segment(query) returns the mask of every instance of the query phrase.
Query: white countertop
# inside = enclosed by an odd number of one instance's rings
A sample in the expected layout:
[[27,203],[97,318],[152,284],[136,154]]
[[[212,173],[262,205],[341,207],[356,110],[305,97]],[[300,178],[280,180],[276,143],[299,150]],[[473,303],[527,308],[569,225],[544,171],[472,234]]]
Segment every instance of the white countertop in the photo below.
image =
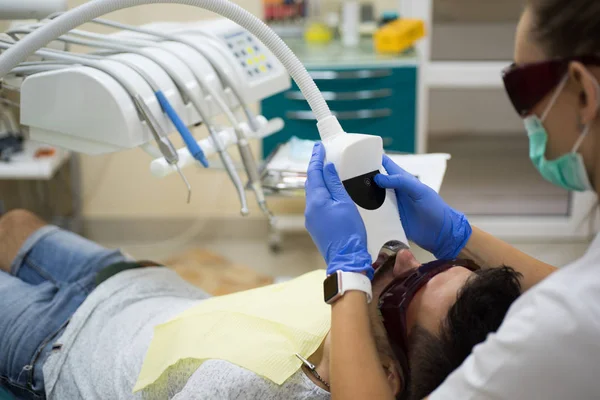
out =
[[0,179],[9,180],[48,180],[52,178],[56,172],[68,159],[71,154],[67,151],[56,147],[56,152],[52,157],[34,158],[37,149],[54,147],[37,142],[31,141],[26,141],[24,151],[14,155],[9,163],[0,162]]

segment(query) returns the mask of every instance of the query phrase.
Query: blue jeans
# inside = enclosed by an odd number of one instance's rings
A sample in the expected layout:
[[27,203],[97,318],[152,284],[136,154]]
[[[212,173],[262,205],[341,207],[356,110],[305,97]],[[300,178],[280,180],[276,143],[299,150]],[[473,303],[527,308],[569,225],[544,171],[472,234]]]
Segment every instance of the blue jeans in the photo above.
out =
[[79,236],[49,225],[36,231],[26,240],[12,264],[10,274],[0,271],[0,387],[6,389],[20,399],[45,399],[45,394],[42,367],[52,349],[55,342],[67,325],[71,317],[95,287],[96,273],[108,265],[125,261],[123,254],[119,251],[109,250]]

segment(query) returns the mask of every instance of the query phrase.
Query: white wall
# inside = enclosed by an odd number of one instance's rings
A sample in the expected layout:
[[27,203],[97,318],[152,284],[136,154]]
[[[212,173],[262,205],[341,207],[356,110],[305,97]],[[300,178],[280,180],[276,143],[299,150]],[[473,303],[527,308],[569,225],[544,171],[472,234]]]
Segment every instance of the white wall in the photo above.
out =
[[[501,132],[523,132],[523,124],[510,104],[503,89],[483,90],[431,90],[430,95],[430,104],[429,127],[431,133],[435,135],[445,135],[457,133],[497,134]],[[436,22],[433,28],[432,55],[433,60],[453,60],[504,61],[508,65],[513,58],[514,40],[518,13],[514,13],[513,22],[476,23],[470,22]]]

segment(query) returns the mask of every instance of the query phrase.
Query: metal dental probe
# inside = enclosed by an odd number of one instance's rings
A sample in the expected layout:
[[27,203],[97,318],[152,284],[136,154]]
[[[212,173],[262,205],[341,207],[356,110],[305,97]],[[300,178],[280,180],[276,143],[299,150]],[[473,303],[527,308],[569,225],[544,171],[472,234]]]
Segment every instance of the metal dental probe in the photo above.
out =
[[138,94],[133,98],[137,107],[145,117],[148,122],[149,128],[161,152],[169,164],[174,166],[180,176],[184,181],[187,187],[188,191],[187,203],[190,204],[192,191],[191,186],[182,172],[178,165],[179,160],[179,156],[176,150],[172,144],[164,134],[160,125],[145,102],[140,94]]

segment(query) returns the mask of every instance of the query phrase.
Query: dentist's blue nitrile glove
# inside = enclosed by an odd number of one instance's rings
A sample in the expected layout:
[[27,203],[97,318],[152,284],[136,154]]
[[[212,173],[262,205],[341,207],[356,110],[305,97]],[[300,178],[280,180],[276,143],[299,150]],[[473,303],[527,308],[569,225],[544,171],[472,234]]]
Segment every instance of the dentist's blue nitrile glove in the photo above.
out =
[[306,184],[306,198],[305,225],[314,242],[327,263],[327,275],[340,271],[366,273],[369,279],[373,278],[372,260],[367,250],[367,240],[365,227],[356,206],[346,191],[339,177],[333,164],[324,165],[325,155],[325,148],[320,142],[315,144],[309,166]]
[[378,174],[375,178],[377,185],[383,188],[395,190],[397,198],[400,217],[407,237],[421,247],[430,252],[438,259],[455,259],[466,245],[472,233],[471,227],[466,217],[461,213],[448,206],[436,192],[397,165],[388,157],[384,155],[383,160],[383,166],[389,175]]

